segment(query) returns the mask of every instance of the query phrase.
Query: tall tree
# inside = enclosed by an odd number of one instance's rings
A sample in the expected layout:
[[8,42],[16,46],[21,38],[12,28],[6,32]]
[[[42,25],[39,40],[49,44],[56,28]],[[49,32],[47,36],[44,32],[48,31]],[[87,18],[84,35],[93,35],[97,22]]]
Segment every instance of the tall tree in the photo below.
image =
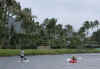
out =
[[95,28],[96,26],[98,31],[98,27],[100,24],[98,20],[95,20],[94,22]]
[[24,8],[24,9],[20,11],[19,15],[16,17],[16,21],[18,21],[22,22],[21,25],[23,29],[24,34],[25,32],[30,33],[32,32],[34,24],[34,20],[35,16],[32,15],[31,9],[27,8]]
[[83,28],[84,26],[86,33],[87,31],[87,37],[89,33],[89,29],[91,28],[91,25],[89,21],[85,21],[83,25]]
[[0,32],[2,33],[1,36],[4,36],[0,38],[3,39],[3,45],[6,44],[5,47],[8,43],[9,37],[10,37],[9,33],[8,24],[9,20],[9,16],[12,16],[12,18],[14,14],[15,16],[14,11],[14,10],[17,11],[20,9],[20,4],[18,3],[14,0],[0,0],[0,30],[3,30],[1,31]]

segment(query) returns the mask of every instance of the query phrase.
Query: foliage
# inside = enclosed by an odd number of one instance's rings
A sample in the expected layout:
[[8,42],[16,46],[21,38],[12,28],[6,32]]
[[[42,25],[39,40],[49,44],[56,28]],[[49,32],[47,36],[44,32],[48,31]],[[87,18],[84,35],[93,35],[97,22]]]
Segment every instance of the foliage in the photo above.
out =
[[94,32],[92,36],[92,40],[94,40],[98,42],[100,42],[100,30],[99,30],[95,32]]
[[[98,20],[92,21],[85,21],[83,25],[79,30],[80,31],[76,32],[75,31],[72,25],[68,24],[64,26],[61,24],[57,24],[57,19],[55,18],[47,18],[40,24],[36,19],[37,17],[33,15],[32,16],[32,12],[30,8],[21,8],[20,3],[16,2],[16,0],[1,0],[0,3],[0,48],[9,49],[18,49],[22,48],[27,49],[37,49],[39,45],[40,46],[51,46],[49,47],[54,49],[69,48],[82,48],[84,42],[88,35],[90,29],[98,28],[97,29],[98,31],[99,22]],[[94,33],[93,38],[97,41],[99,41],[98,36],[99,38],[98,33]],[[13,23],[9,21],[11,17],[13,19],[10,21],[14,21]],[[20,26],[16,28],[16,25],[18,25]],[[20,28],[19,31],[18,30],[17,32],[18,28]],[[71,43],[68,43],[69,42]]]

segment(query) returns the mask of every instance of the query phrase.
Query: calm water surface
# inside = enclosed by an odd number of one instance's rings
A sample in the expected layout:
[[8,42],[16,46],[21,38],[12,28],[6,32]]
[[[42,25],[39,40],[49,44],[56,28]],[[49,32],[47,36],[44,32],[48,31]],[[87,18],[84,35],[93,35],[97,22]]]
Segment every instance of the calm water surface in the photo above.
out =
[[[71,54],[57,55],[45,55],[39,56],[41,55],[35,56],[27,56],[27,58],[31,61],[28,63],[22,63],[18,62],[19,58],[20,57],[14,56],[16,57],[0,57],[0,69],[100,69],[100,53],[96,54]],[[74,64],[70,64],[66,62],[66,59],[72,56],[73,55],[74,55],[78,57],[79,57],[79,59],[78,63]]]

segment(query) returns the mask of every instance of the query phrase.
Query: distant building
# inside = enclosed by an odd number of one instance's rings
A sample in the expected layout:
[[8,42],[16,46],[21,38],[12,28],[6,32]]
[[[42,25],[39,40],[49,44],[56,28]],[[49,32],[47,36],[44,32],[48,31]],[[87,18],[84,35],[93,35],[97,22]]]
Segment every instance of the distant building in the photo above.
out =
[[95,41],[89,41],[85,42],[84,46],[87,48],[100,48],[100,43],[99,43]]
[[20,21],[21,22],[16,22],[16,21],[13,17],[9,16],[8,21],[8,27],[10,30],[11,26],[14,26],[15,31],[18,33],[22,33],[23,31],[23,29],[21,27],[22,22]]

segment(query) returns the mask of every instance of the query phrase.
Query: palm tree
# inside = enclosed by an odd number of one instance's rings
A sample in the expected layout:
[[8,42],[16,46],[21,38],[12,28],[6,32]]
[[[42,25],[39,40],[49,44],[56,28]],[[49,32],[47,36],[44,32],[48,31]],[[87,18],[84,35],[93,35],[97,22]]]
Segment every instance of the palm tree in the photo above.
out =
[[51,47],[52,41],[53,40],[55,39],[55,35],[56,25],[57,20],[54,18],[50,19],[45,19],[44,23],[43,23],[45,26],[45,30],[46,28],[47,33],[49,36],[49,44]]
[[92,31],[95,25],[93,21],[90,21],[90,25],[92,29]]
[[95,28],[96,26],[98,31],[98,28],[99,24],[100,24],[98,20],[95,20],[94,22]]
[[56,45],[56,47],[61,48],[65,48],[66,44],[66,37],[67,37],[66,33],[66,29],[63,28],[61,24],[57,24],[59,25],[56,25],[56,42],[58,42]]
[[58,35],[59,37],[62,32],[62,28],[63,29],[61,24],[57,24],[59,25],[56,25],[56,37],[59,38]]
[[87,32],[87,36],[89,32],[88,32],[91,27],[91,25],[89,21],[85,21],[83,27],[84,27],[86,32]]
[[1,2],[1,8],[3,8],[3,12],[4,16],[3,15],[4,21],[4,23],[7,24],[8,22],[8,17],[13,14],[14,16],[13,12],[14,14],[14,10],[17,11],[20,9],[20,4],[15,1],[17,0],[1,0],[0,4]]
[[[0,28],[2,28],[3,31],[2,32],[4,36],[4,37],[2,37],[5,45],[5,43],[8,43],[8,39],[10,36],[7,35],[10,33],[8,31],[9,29],[8,29],[8,21],[9,21],[9,16],[12,16],[12,14],[15,15],[13,10],[16,9],[17,10],[20,7],[20,4],[18,5],[18,3],[15,0],[0,0],[0,14],[2,15],[0,16],[0,25],[1,27]],[[18,5],[18,6],[17,6]]]
[[73,28],[72,25],[68,25],[70,24],[66,25],[65,24],[65,29],[66,29],[68,37],[72,37],[73,32]]
[[78,34],[79,34],[81,38],[79,39],[85,39],[85,28],[84,27],[80,27],[79,32],[78,30]]
[[34,24],[34,20],[35,16],[32,16],[32,14],[31,9],[27,8],[24,8],[24,9],[20,11],[19,15],[16,17],[16,21],[22,22],[21,25],[24,33],[27,32],[27,33],[31,33],[33,29]]

